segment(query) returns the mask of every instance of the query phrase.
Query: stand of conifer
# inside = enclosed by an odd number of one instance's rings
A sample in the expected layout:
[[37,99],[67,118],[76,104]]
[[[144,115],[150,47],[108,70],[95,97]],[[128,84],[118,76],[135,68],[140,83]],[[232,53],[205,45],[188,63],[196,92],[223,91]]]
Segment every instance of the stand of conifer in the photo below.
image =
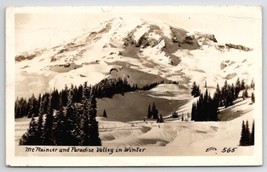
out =
[[[19,144],[22,145],[69,145],[92,146],[101,146],[101,141],[99,137],[98,124],[96,120],[96,98],[92,95],[91,88],[85,83],[83,88],[82,97],[82,104],[73,103],[73,93],[72,89],[66,89],[67,101],[65,102],[66,106],[64,106],[62,96],[59,100],[58,107],[59,108],[54,116],[51,101],[52,103],[52,96],[50,95],[48,102],[46,98],[41,101],[39,111],[39,115],[37,123],[33,115],[31,122],[30,122],[28,131],[21,137]],[[44,110],[47,103],[47,111]],[[83,110],[81,112],[81,105]]]
[[245,121],[242,121],[242,127],[240,141],[240,146],[247,146],[254,145],[254,139],[255,135],[254,137],[255,133],[254,135],[255,126],[253,125],[255,125],[254,121],[253,121],[251,133],[250,131],[249,124],[247,120],[245,124]]
[[149,119],[153,118],[154,119],[158,119],[159,118],[158,113],[158,109],[156,107],[155,102],[153,102],[152,107],[152,109],[149,103],[148,110],[147,118]]
[[[199,94],[199,98],[197,102],[192,104],[191,115],[191,120],[196,121],[218,121],[218,107],[223,106],[227,107],[233,105],[235,100],[237,99],[239,94],[240,90],[244,90],[243,93],[243,98],[247,98],[247,88],[245,88],[245,83],[243,79],[241,83],[240,83],[239,79],[237,79],[235,87],[234,85],[229,85],[226,80],[224,86],[220,89],[219,85],[217,83],[217,87],[213,97],[212,99],[207,89],[204,95],[201,93]],[[191,94],[195,97],[198,95],[198,89],[199,89],[195,82],[194,81]],[[252,97],[252,102],[255,101],[255,96],[253,99]]]

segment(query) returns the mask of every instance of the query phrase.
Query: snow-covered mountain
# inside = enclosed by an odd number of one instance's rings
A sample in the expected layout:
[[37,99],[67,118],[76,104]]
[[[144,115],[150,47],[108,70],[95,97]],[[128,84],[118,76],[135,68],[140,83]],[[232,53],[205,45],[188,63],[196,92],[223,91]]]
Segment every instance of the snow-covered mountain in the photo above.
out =
[[[141,19],[114,18],[107,21],[102,22],[96,27],[90,28],[79,36],[54,47],[48,47],[25,52],[16,56],[16,96],[29,96],[33,93],[37,94],[57,88],[61,89],[72,84],[77,85],[82,84],[86,81],[90,84],[95,84],[108,77],[125,77],[132,84],[143,85],[157,81],[163,81],[163,83],[143,93],[119,95],[115,96],[111,99],[105,98],[98,100],[98,116],[100,136],[104,146],[166,146],[168,151],[176,155],[197,154],[203,155],[204,151],[200,152],[201,145],[205,151],[210,146],[228,147],[238,146],[239,142],[242,122],[247,120],[251,123],[255,119],[254,106],[249,99],[243,100],[240,93],[239,99],[235,100],[234,105],[226,108],[220,108],[220,122],[185,122],[175,118],[169,118],[172,111],[177,111],[179,115],[191,113],[192,104],[199,98],[191,98],[190,89],[194,80],[198,83],[203,91],[204,84],[207,83],[210,94],[214,91],[218,82],[222,86],[225,80],[233,84],[238,78],[243,79],[248,85],[254,77],[255,59],[259,51],[254,47],[246,47],[246,45],[235,45],[230,42],[222,45],[214,33],[187,32],[180,26],[171,26],[164,23],[146,21]],[[147,105],[157,100],[157,106],[164,115],[165,123],[156,123],[156,121],[142,121],[143,117],[147,111]],[[30,119],[16,119],[16,143],[27,129]],[[253,147],[238,147],[238,154],[247,154],[252,151]],[[99,116],[104,109],[109,113],[108,120]],[[131,100],[127,105],[139,102],[138,106],[126,106],[126,99]],[[139,116],[129,119],[124,118],[133,115],[133,111]],[[149,95],[156,99],[147,99]],[[124,119],[118,121],[118,116]],[[177,84],[170,84],[174,80]],[[250,96],[252,90],[248,90]],[[169,100],[163,103],[163,99]],[[181,99],[183,102],[176,101]],[[168,111],[164,112],[167,107]]]
[[16,56],[16,96],[28,96],[34,93],[36,94],[56,88],[61,89],[67,84],[79,85],[86,81],[90,84],[95,84],[107,77],[126,77],[129,83],[141,85],[156,81],[175,81],[185,88],[190,88],[193,81],[196,81],[202,88],[205,80],[210,87],[215,87],[217,83],[222,84],[226,79],[234,82],[238,77],[246,81],[250,82],[253,78],[252,72],[254,68],[253,57],[255,53],[253,47],[249,48],[244,45],[224,44],[220,44],[220,40],[217,40],[215,35],[207,33],[193,32],[191,33],[176,26],[172,26],[162,23],[151,22],[140,19],[134,19],[114,18],[107,21],[101,22],[97,27],[93,27],[74,39],[63,43],[54,47],[48,47],[22,53]]

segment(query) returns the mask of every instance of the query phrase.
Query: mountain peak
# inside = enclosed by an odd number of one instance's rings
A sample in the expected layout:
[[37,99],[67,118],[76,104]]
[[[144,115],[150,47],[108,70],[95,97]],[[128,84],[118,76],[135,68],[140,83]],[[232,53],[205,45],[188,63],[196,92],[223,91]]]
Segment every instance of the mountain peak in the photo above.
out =
[[[185,84],[185,88],[190,85],[191,80],[199,81],[209,77],[212,82],[216,83],[221,78],[229,78],[233,79],[240,76],[244,73],[240,66],[248,67],[250,61],[245,53],[250,49],[244,46],[231,44],[221,45],[216,38],[214,34],[209,34],[197,32],[191,33],[183,29],[160,22],[152,22],[137,18],[127,18],[117,17],[101,22],[98,26],[88,29],[81,35],[71,40],[54,47],[40,50],[36,50],[18,55],[16,57],[18,72],[24,75],[27,73],[37,73],[48,77],[49,81],[45,81],[52,88],[63,88],[71,83],[81,84],[86,81],[91,84],[95,84],[107,77],[127,77],[130,83],[136,83],[143,82],[142,78],[146,78],[144,82],[152,82],[154,77],[158,81],[173,81]],[[230,65],[221,69],[221,63],[226,60],[235,61]],[[210,65],[207,65],[207,59],[213,66],[216,73],[210,74]],[[233,73],[232,67],[238,67],[238,71]],[[241,62],[247,58],[245,65]],[[244,57],[237,58],[240,54]],[[111,72],[111,69],[118,69]]]

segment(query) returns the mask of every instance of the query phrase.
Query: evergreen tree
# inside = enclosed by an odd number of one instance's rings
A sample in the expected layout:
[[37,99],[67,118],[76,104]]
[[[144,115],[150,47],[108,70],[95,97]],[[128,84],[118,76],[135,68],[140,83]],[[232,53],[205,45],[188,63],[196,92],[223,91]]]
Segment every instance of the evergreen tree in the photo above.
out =
[[213,96],[214,98],[212,99],[208,90],[206,90],[204,95],[201,93],[197,102],[192,104],[191,115],[191,120],[196,121],[217,121],[218,119],[218,99],[218,93],[215,92],[214,96]]
[[93,146],[101,146],[101,141],[99,137],[98,122],[97,120],[96,122],[96,118],[97,110],[96,112],[97,104],[95,96],[91,95],[90,99],[91,101],[90,106],[91,104],[90,109],[90,120],[89,118],[90,126],[91,136],[90,141],[90,145]]
[[50,106],[51,110],[55,110],[59,109],[59,101],[60,97],[59,93],[57,89],[54,89],[50,96],[51,96],[51,105]]
[[68,93],[67,97],[68,99],[66,108],[65,112],[66,122],[66,138],[65,138],[67,146],[68,145],[78,145],[78,141],[75,135],[77,129],[76,125],[77,125],[76,119],[77,121],[77,115],[75,110],[74,105],[72,102],[72,96],[73,92],[71,88],[67,93]]
[[242,121],[242,126],[241,135],[240,142],[240,146],[244,146],[246,142],[247,138],[248,139],[246,135],[246,128],[245,123],[246,122]]
[[245,143],[247,145],[249,145],[250,141],[250,134],[249,123],[247,119],[245,129],[246,139],[247,139]]
[[37,124],[34,118],[34,116],[32,116],[31,122],[30,122],[28,131],[22,136],[19,142],[19,145],[37,145],[39,142],[39,138],[37,136]]
[[89,103],[90,90],[88,86],[87,87],[87,82],[85,82],[83,88],[82,100],[83,106],[83,115],[81,119],[81,130],[80,141],[80,145],[89,145],[90,141],[89,142],[90,137],[89,128],[89,113],[90,101]]
[[172,114],[172,118],[178,118],[178,113],[175,111],[173,111]]
[[204,88],[207,88],[207,81],[205,79],[205,83]]
[[241,84],[239,78],[238,78],[235,85],[235,99],[239,97],[238,96],[240,92],[241,88]]
[[251,87],[254,91],[255,89],[255,84],[253,79],[251,82]]
[[68,101],[68,88],[66,84],[65,87],[60,93],[60,96],[62,103],[63,106],[66,106]]
[[242,123],[241,137],[240,140],[240,146],[245,146],[254,145],[254,131],[255,133],[254,129],[255,131],[254,120],[252,126],[252,130],[250,133],[249,124],[247,120],[245,124],[244,120]]
[[44,119],[43,121],[43,113],[41,113],[43,112],[39,113],[37,124],[37,129],[36,134],[37,140],[36,138],[37,143],[36,141],[35,145],[42,145],[42,137],[44,128],[43,123]]
[[245,88],[245,83],[243,79],[241,82],[240,90],[244,90],[246,87]]
[[254,145],[255,143],[254,144],[255,134],[255,121],[253,121],[252,127],[252,131],[250,137],[250,145]]
[[197,110],[197,104],[195,103],[192,104],[191,116],[191,120],[194,121],[196,120]]
[[157,123],[163,123],[164,122],[163,115],[161,113],[157,120]]
[[54,143],[52,134],[53,124],[53,118],[52,101],[52,96],[50,96],[49,100],[47,113],[46,115],[46,119],[44,123],[44,125],[43,132],[41,138],[43,146],[44,145],[53,145]]
[[38,111],[37,109],[38,107],[37,106],[38,102],[34,95],[34,94],[29,98],[28,103],[28,108],[29,106],[28,111],[29,109],[28,114],[28,118],[32,117],[34,114],[34,116],[37,115]]
[[232,83],[231,88],[231,95],[233,102],[238,96],[235,95],[235,87]]
[[193,84],[191,94],[192,96],[197,97],[200,95],[200,91],[199,86],[196,85],[196,82],[193,82]]
[[103,112],[103,117],[107,118],[107,114],[105,108]]
[[36,116],[39,116],[37,115],[41,112],[39,112],[41,104],[42,98],[41,94],[39,94],[37,101],[37,112]]
[[45,93],[42,98],[43,108],[43,114],[47,114],[48,112],[47,113],[48,109],[49,97],[49,93]]
[[221,104],[221,91],[219,85],[217,84],[216,90],[213,97],[214,102],[217,107],[219,107]]
[[82,124],[80,145],[99,146],[101,145],[101,141],[99,137],[98,124],[98,123],[96,120],[96,99],[92,94],[91,89],[87,87],[87,84],[85,83],[83,91],[83,98],[82,103],[83,101],[83,111]]
[[59,101],[59,110],[58,110],[54,119],[53,126],[54,145],[68,145],[65,143],[66,135],[66,121],[65,117],[63,113],[63,107],[61,99]]
[[19,117],[27,116],[29,112],[29,104],[27,100],[23,98],[19,98],[21,99],[17,99],[15,103],[15,118],[21,118]]
[[77,94],[77,99],[76,97],[77,101],[78,102],[82,102],[83,86],[81,84],[78,88],[77,92],[76,96]]
[[152,116],[153,115],[152,112],[150,104],[149,103],[148,108],[147,118],[150,119]]
[[250,140],[250,136],[249,125],[248,121],[246,121],[244,131],[244,139],[243,146],[245,146],[249,145]]
[[253,92],[252,91],[251,98],[252,103],[255,103],[255,96]]
[[243,91],[242,96],[242,97],[244,101],[247,97],[248,99],[248,93],[247,88]]
[[152,115],[153,119],[158,119],[158,111],[156,107],[155,102],[153,102],[152,107]]

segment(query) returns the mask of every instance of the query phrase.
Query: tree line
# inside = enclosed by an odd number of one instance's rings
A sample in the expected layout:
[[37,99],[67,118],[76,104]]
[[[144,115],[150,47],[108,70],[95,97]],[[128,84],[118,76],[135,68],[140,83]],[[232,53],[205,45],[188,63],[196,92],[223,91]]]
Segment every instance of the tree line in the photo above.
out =
[[[67,106],[68,98],[68,92],[71,88],[73,94],[72,98],[72,102],[77,103],[81,103],[82,99],[83,90],[85,89],[83,84],[76,86],[71,85],[70,89],[66,85],[63,90],[59,91],[56,89],[49,93],[40,94],[36,98],[34,94],[28,99],[22,97],[16,99],[15,104],[15,118],[20,118],[26,116],[31,119],[32,115],[38,116],[41,104],[42,103],[43,112],[47,114],[49,99],[51,96],[51,108],[54,109],[59,110],[60,106]],[[125,94],[123,93],[139,90],[148,90],[158,85],[163,82],[158,82],[150,83],[141,87],[139,87],[135,84],[132,85],[128,83],[126,78],[122,79],[123,78],[107,78],[109,79],[104,79],[94,86],[90,86],[92,94],[95,98],[111,97],[116,94]],[[59,103],[61,100],[61,105]]]

